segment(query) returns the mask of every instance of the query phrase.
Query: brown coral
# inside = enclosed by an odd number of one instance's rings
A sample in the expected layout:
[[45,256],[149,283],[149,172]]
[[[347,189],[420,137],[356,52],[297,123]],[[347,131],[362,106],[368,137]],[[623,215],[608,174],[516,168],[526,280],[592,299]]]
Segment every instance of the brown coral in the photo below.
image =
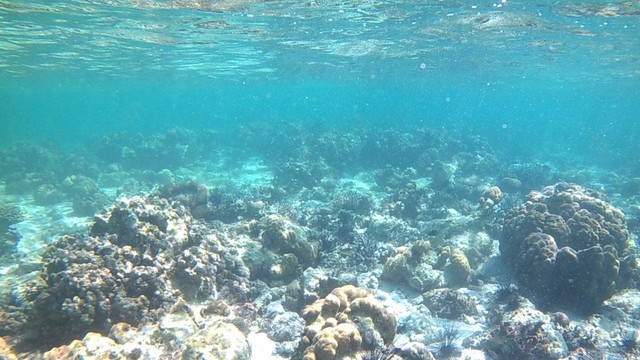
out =
[[493,186],[488,188],[483,192],[479,201],[481,206],[485,209],[489,209],[494,207],[494,206],[502,201],[503,195],[502,190],[497,186]]
[[[419,240],[410,247],[402,246],[396,248],[395,254],[389,257],[386,261],[383,267],[382,278],[399,283],[404,283],[419,291],[422,291],[436,287],[442,283],[441,273],[433,269],[428,260],[428,254],[430,251],[430,242],[426,240]],[[443,259],[442,267],[450,255],[448,253]]]
[[306,349],[303,360],[330,360],[336,358],[336,355],[347,354],[355,354],[363,341],[355,325],[351,323],[342,323],[332,327],[328,327],[321,330],[314,338],[314,344]]
[[272,214],[265,218],[263,222],[263,227],[262,238],[265,246],[282,255],[288,253],[295,255],[299,263],[305,268],[311,266],[315,263],[317,256],[317,246],[307,240],[305,232],[301,227],[287,219],[278,215]]
[[300,345],[300,349],[304,360],[319,360],[342,359],[354,356],[361,348],[363,331],[373,331],[380,335],[386,345],[391,344],[395,336],[397,323],[394,315],[390,313],[365,290],[351,285],[347,285],[335,289],[323,299],[318,300],[304,309],[302,316],[306,323]]
[[547,290],[551,291],[551,288],[545,288],[545,284],[554,276],[555,260],[558,249],[554,238],[546,233],[535,232],[526,237],[523,243],[522,251],[518,254],[516,272],[523,283],[534,288],[540,289],[540,291]]
[[383,269],[382,278],[387,279],[393,281],[403,281],[405,278],[411,271],[409,263],[411,258],[411,253],[407,247],[401,247],[396,249],[396,253],[388,258],[385,263]]
[[447,284],[452,287],[460,287],[468,285],[470,274],[471,276],[471,268],[468,260],[465,254],[461,253],[463,252],[456,251],[449,257],[449,261],[444,270],[444,274]]
[[505,262],[513,269],[518,280],[536,293],[537,297],[546,304],[569,306],[587,312],[593,311],[614,292],[620,266],[618,255],[626,251],[630,243],[630,236],[622,212],[608,203],[603,195],[595,191],[584,189],[574,184],[561,183],[544,188],[542,192],[530,192],[525,203],[513,209],[507,214],[500,243],[500,249]]

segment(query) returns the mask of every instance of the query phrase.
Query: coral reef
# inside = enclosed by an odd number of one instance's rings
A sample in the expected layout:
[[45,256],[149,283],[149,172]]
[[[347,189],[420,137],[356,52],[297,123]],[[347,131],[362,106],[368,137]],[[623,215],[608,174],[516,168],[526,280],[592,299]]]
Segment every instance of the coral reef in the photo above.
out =
[[274,173],[274,185],[278,187],[282,187],[289,192],[296,192],[304,188],[311,189],[320,185],[322,180],[330,176],[331,169],[321,161],[287,161],[276,165]]
[[303,270],[316,264],[318,253],[318,245],[308,238],[306,229],[286,217],[276,214],[270,214],[254,224],[256,237],[247,241],[243,257],[244,261],[250,269],[252,279],[261,279],[272,286],[287,284],[301,274]]
[[[199,330],[195,323],[187,317],[179,316],[181,313],[168,313],[161,321],[161,325],[154,325],[148,324],[139,329],[126,323],[118,323],[113,325],[107,335],[93,332],[87,333],[82,339],[73,340],[67,345],[61,345],[42,354],[42,359],[49,360],[76,359],[82,358],[95,359],[151,359],[161,357],[168,357],[184,359],[250,359],[250,353],[247,338],[233,324],[219,320],[210,321]],[[184,345],[178,347],[177,341]]]
[[63,180],[61,189],[71,198],[73,206],[74,213],[79,216],[92,216],[106,204],[106,197],[105,195],[91,178],[81,175],[72,175]]
[[[123,199],[105,213],[96,216],[87,233],[82,227],[48,245],[40,262],[8,264],[0,281],[0,333],[21,358],[212,358],[375,359],[512,358],[555,358],[616,352],[636,356],[637,333],[627,332],[637,326],[637,290],[614,291],[640,284],[640,254],[632,242],[639,217],[632,198],[637,184],[632,171],[619,176],[565,172],[564,179],[599,179],[636,225],[628,230],[621,212],[600,193],[561,183],[530,194],[521,205],[522,192],[559,177],[561,173],[545,163],[499,163],[486,144],[477,137],[452,136],[440,129],[405,133],[394,130],[329,131],[290,124],[279,126],[256,123],[237,127],[224,136],[205,131],[174,129],[162,135],[118,134],[98,139],[92,148],[99,162],[77,155],[63,156],[48,148],[10,147],[0,165],[5,193],[25,195],[26,223],[8,230],[30,228],[38,217],[44,222],[85,221],[66,216],[70,204],[76,215],[93,215],[112,196]],[[27,241],[17,243],[27,251],[39,243],[25,230]],[[6,251],[2,261],[20,260],[19,253]],[[0,343],[0,355],[11,358],[12,352]],[[496,288],[495,282],[517,282]],[[152,190],[152,195],[131,197]],[[499,237],[501,256],[496,256]],[[6,195],[10,203],[17,195]]]
[[10,227],[24,220],[24,214],[20,207],[13,204],[0,204],[0,257],[4,257],[15,252],[16,246],[19,242],[20,236],[17,232],[13,231]]
[[[260,217],[261,211],[265,206],[264,198],[273,197],[273,188],[263,188],[259,189],[259,193],[241,192],[233,191],[220,188],[214,188],[209,191],[209,201],[208,205],[210,212],[206,220],[219,220],[228,223],[235,223],[242,219],[246,220]],[[262,191],[270,192],[267,194],[263,194]]]
[[444,269],[444,275],[446,283],[451,287],[463,287],[468,285],[471,273],[471,268],[467,256],[463,253],[458,251],[454,251],[451,255],[447,264]]
[[523,186],[522,182],[519,179],[511,177],[504,177],[500,182],[500,186],[504,191],[509,192],[518,192],[522,190]]
[[[495,311],[495,316],[489,316],[488,330],[476,333],[465,341],[466,346],[483,349],[491,358],[502,359],[557,359],[565,357],[569,351],[568,340],[572,337],[570,333],[572,328],[569,324],[570,320],[567,315],[563,313],[545,314],[535,309],[532,303],[520,299],[515,288],[510,286],[499,289],[490,306],[490,313]],[[511,302],[517,302],[519,306],[510,306]]]
[[64,194],[58,188],[53,185],[49,184],[43,184],[38,186],[33,193],[34,202],[39,205],[44,206],[52,205],[61,202],[64,198]]
[[479,201],[481,207],[485,210],[489,210],[502,201],[503,197],[502,191],[498,186],[493,186],[486,189],[482,194]]
[[416,176],[416,170],[412,168],[407,168],[403,171],[390,165],[386,165],[385,167],[374,170],[373,173],[374,180],[379,187],[384,188],[393,189],[402,188],[406,184],[412,181]]
[[148,169],[155,170],[170,169],[190,164],[198,158],[200,149],[205,150],[207,142],[199,142],[204,136],[199,137],[192,131],[182,128],[174,128],[163,134],[147,135],[139,133],[133,134],[123,132],[102,137],[94,140],[90,148],[96,156],[107,163],[118,163],[127,169]]
[[106,333],[113,323],[124,322],[136,326],[146,318],[155,318],[178,299],[180,295],[192,300],[201,301],[215,298],[220,291],[241,299],[248,294],[248,271],[240,259],[224,250],[221,237],[191,218],[186,209],[174,208],[164,199],[139,197],[124,201],[114,208],[104,217],[97,217],[90,236],[67,236],[52,244],[44,254],[44,270],[41,281],[30,292],[27,328],[34,337],[52,344],[59,344],[91,331]]
[[250,356],[249,347],[245,336],[237,327],[232,324],[224,322],[217,322],[197,332],[185,340],[185,348],[181,354],[181,359],[186,360],[215,359],[226,359],[249,360]]
[[547,360],[558,359],[557,355],[549,352],[550,342],[543,331],[544,322],[532,322],[534,323],[521,324],[517,323],[513,324],[509,323],[505,323],[492,330],[490,339],[484,344],[486,351],[494,355],[498,358],[536,359]]
[[417,182],[411,181],[398,188],[394,193],[391,199],[390,212],[395,216],[405,219],[423,219],[425,216],[425,205],[428,201],[429,195],[429,189],[423,186],[418,186]]
[[0,153],[0,174],[6,175],[16,173],[29,173],[38,171],[55,169],[62,162],[59,155],[53,150],[49,144],[44,145],[38,145],[21,142],[16,143],[5,149]]
[[548,306],[561,306],[586,312],[593,312],[615,291],[620,267],[620,256],[626,252],[630,243],[630,237],[622,212],[608,203],[602,194],[571,184],[559,183],[545,188],[542,192],[532,192],[528,195],[525,203],[511,210],[506,217],[500,243],[500,249],[504,260],[512,270],[515,276],[525,287],[534,292],[538,303]]
[[500,185],[505,189],[503,190],[513,192],[516,191],[526,191],[543,187],[544,185],[558,181],[558,175],[550,164],[538,162],[527,162],[523,163],[518,163],[510,165],[507,169],[504,169],[502,174],[499,178],[504,179]]
[[266,217],[261,221],[262,235],[262,243],[268,248],[279,254],[290,254],[294,255],[300,265],[304,268],[311,266],[315,263],[317,256],[317,246],[307,240],[306,232],[303,228],[284,217],[273,214]]
[[455,320],[463,319],[464,316],[469,316],[476,313],[476,300],[470,296],[455,290],[445,288],[443,289],[437,289],[429,291],[423,294],[424,303],[431,312],[436,316],[444,319]]
[[277,301],[268,305],[265,310],[263,318],[266,323],[262,326],[269,338],[277,342],[277,346],[276,350],[278,354],[289,359],[295,353],[300,339],[300,335],[303,331],[305,324],[304,320],[297,313],[285,310],[281,303]]
[[57,203],[63,199],[60,185],[66,177],[73,175],[84,178],[95,179],[99,173],[99,169],[97,165],[80,155],[73,154],[65,156],[59,154],[50,143],[45,146],[25,143],[17,143],[2,151],[0,158],[0,176],[5,182],[5,188],[8,193],[17,194],[33,194],[35,202],[40,205],[49,205]]
[[10,346],[6,343],[4,339],[0,337],[0,357],[4,360],[16,360],[18,359],[16,355],[15,355]]
[[211,210],[208,207],[208,190],[206,186],[200,183],[193,181],[189,181],[185,183],[174,183],[172,182],[164,185],[160,190],[160,196],[164,197],[171,200],[180,202],[183,205],[189,208],[192,215],[196,218],[209,218]]
[[430,245],[428,241],[424,240],[416,241],[411,247],[398,247],[393,255],[388,257],[383,267],[382,278],[385,279],[405,283],[419,291],[429,290],[442,284],[442,272],[433,269],[428,260],[427,254],[430,249]]
[[348,189],[350,190],[343,191],[336,194],[333,200],[333,205],[336,210],[334,211],[338,212],[342,210],[349,211],[362,215],[368,215],[372,209],[373,205],[373,200],[361,192],[353,189]]
[[91,332],[86,334],[82,340],[75,340],[69,345],[65,345],[51,349],[43,355],[44,360],[57,360],[79,358],[87,358],[106,359],[118,349],[119,347],[113,339],[104,336],[98,333]]

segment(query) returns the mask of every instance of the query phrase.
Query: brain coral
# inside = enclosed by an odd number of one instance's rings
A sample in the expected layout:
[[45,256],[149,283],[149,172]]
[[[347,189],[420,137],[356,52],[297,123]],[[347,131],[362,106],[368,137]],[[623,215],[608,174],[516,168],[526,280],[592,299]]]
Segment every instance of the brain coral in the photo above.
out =
[[631,241],[624,216],[621,211],[610,204],[603,195],[596,191],[584,189],[576,184],[559,183],[545,188],[540,192],[533,191],[527,197],[525,202],[511,210],[506,216],[502,236],[500,240],[500,250],[505,261],[519,281],[534,294],[537,301],[546,306],[563,306],[586,312],[593,312],[615,291],[619,268],[619,254],[623,254],[629,246]]
[[263,221],[263,227],[262,236],[265,246],[280,254],[285,254],[290,253],[296,256],[299,263],[305,268],[314,264],[317,257],[317,246],[307,240],[307,236],[303,228],[284,217],[274,214],[266,217]]
[[335,289],[323,299],[318,300],[304,309],[302,316],[306,323],[300,344],[301,356],[302,360],[315,360],[348,359],[353,358],[362,348],[364,333],[376,332],[387,346],[392,343],[396,333],[397,322],[395,316],[389,312],[365,290],[351,285],[346,285]]

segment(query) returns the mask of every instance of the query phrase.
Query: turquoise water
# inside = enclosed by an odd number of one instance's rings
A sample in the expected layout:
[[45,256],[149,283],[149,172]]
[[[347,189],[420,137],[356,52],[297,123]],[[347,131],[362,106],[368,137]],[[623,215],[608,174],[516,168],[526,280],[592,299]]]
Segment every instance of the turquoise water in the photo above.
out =
[[0,1],[0,114],[3,144],[18,139],[49,137],[71,146],[85,138],[121,130],[155,133],[176,126],[223,129],[247,122],[291,122],[411,128],[438,126],[484,136],[507,152],[532,156],[566,153],[569,158],[638,163],[635,150],[640,129],[637,115],[640,111],[640,5],[634,2],[596,2],[513,1],[365,2],[335,1],[180,1]]
[[[112,325],[121,321],[147,327],[134,342],[161,348],[112,351],[139,359],[157,351],[174,359],[188,341],[203,344],[185,325],[168,326],[183,297],[206,322],[193,321],[193,331],[214,323],[212,300],[222,300],[240,330],[270,333],[260,338],[240,335],[240,344],[251,344],[254,359],[297,359],[304,309],[342,282],[377,291],[377,298],[398,317],[396,345],[416,343],[444,358],[437,329],[448,327],[425,299],[437,292],[431,306],[470,308],[445,319],[459,324],[465,359],[561,358],[582,351],[639,356],[640,253],[637,249],[640,220],[640,1],[558,1],[214,0],[120,0],[0,1],[0,359],[4,340],[24,359],[41,359],[43,352],[95,331],[108,335]],[[526,356],[514,351],[519,344],[547,348],[549,356]],[[281,308],[287,317],[277,324],[268,314]],[[531,324],[503,330],[512,317]],[[472,294],[468,300],[443,299],[456,292]],[[539,232],[557,233],[559,250],[550,241]],[[487,339],[467,341],[484,330]],[[514,301],[501,304],[500,293]]]

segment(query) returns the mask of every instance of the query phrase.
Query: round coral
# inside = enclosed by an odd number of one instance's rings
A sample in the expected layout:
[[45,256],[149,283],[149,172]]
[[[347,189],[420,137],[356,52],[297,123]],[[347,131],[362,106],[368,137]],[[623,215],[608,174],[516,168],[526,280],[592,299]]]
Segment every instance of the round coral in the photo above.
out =
[[306,268],[314,264],[317,258],[317,246],[309,241],[303,228],[288,219],[277,215],[273,214],[266,217],[263,221],[262,239],[265,246],[270,249],[279,254],[291,253],[295,255],[302,266]]
[[468,285],[470,274],[471,276],[471,268],[467,257],[461,252],[456,251],[449,257],[449,263],[445,267],[444,273],[447,284],[453,287],[460,287]]
[[503,195],[502,190],[496,186],[492,186],[483,192],[479,201],[482,207],[486,209],[490,209],[502,201]]
[[335,289],[323,299],[319,299],[304,309],[302,316],[306,323],[298,351],[304,360],[352,359],[362,348],[362,337],[364,333],[375,332],[388,345],[392,343],[396,333],[397,321],[394,315],[389,312],[372,296],[366,290],[351,285],[347,285]]
[[511,210],[506,216],[500,244],[501,253],[505,262],[511,269],[518,280],[534,294],[535,300],[544,305],[554,307],[566,307],[585,312],[594,312],[615,290],[620,266],[618,256],[626,251],[631,241],[624,216],[620,210],[611,205],[603,195],[595,191],[586,189],[574,184],[560,183],[547,187],[541,192],[531,192],[524,203]]

